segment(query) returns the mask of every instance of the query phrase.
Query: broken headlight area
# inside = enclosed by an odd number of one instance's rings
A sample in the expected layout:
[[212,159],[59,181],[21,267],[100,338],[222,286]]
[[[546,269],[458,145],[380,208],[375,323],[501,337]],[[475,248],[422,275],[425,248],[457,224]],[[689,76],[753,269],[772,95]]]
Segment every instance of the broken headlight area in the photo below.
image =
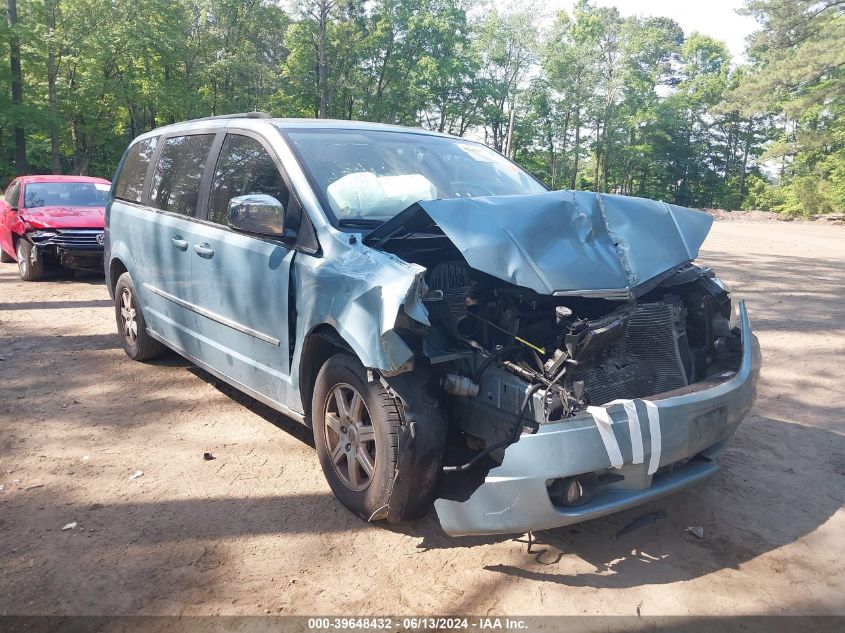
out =
[[[734,327],[731,298],[709,269],[686,264],[666,275],[660,284],[635,299],[623,302],[591,297],[542,295],[481,273],[458,259],[429,265],[426,277],[428,291],[424,298],[431,321],[423,346],[445,398],[453,436],[445,459],[446,472],[486,471],[502,462],[505,449],[525,432],[535,432],[541,425],[565,420],[590,407],[615,401],[649,397],[682,388],[705,379],[730,375],[739,368],[741,349],[739,330]],[[556,481],[549,494],[572,505],[586,502],[600,485],[589,476],[584,480]]]
[[27,233],[27,236],[33,244],[38,245],[46,244],[55,238],[57,234],[56,231],[50,230],[35,230]]

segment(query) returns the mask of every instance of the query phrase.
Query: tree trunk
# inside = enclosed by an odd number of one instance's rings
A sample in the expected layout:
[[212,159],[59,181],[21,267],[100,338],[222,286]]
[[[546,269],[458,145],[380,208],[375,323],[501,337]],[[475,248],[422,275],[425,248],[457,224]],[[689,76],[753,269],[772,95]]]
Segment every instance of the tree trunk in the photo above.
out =
[[744,145],[740,176],[740,195],[744,198],[746,194],[747,165],[750,148],[753,138],[753,120],[748,125],[748,132],[746,136]]
[[48,97],[50,116],[51,164],[53,174],[60,174],[62,170],[61,165],[59,129],[57,106],[57,80],[58,70],[56,58],[55,32],[56,24],[56,14],[58,7],[56,0],[49,0],[46,4],[47,13],[48,39],[47,45],[48,49]]
[[381,104],[385,87],[386,71],[393,52],[394,40],[394,35],[391,30],[390,40],[385,52],[380,70],[376,89],[374,109],[376,114],[375,121],[383,121],[383,115],[381,111]]
[[602,147],[601,136],[600,120],[597,118],[595,122],[595,129],[596,141],[595,154],[594,177],[594,192],[600,192],[600,185],[599,181],[600,175],[601,147]]
[[[571,114],[572,108],[569,104],[565,115],[561,137],[562,141],[562,147],[563,157],[565,160],[565,151]],[[551,146],[553,154],[552,189],[556,189],[555,183],[556,181],[556,176],[557,166],[556,153],[554,153],[554,142],[552,139]],[[564,163],[564,169],[565,167],[565,161]]]
[[581,108],[580,104],[576,106],[575,117],[575,133],[574,150],[573,165],[571,177],[571,189],[576,189],[580,150],[580,133],[581,123],[580,118]]
[[509,158],[513,157],[512,149],[513,131],[515,111],[514,110],[513,104],[511,104],[510,109],[508,126],[504,144],[504,155]]
[[733,159],[735,152],[735,143],[734,136],[737,132],[736,125],[733,121],[728,126],[728,130],[725,154],[725,172],[723,182],[727,184],[730,179],[731,170]]
[[319,97],[318,106],[318,118],[326,118],[328,114],[328,80],[327,57],[327,39],[328,17],[330,7],[330,3],[326,0],[321,0],[319,8],[318,33],[318,93]]
[[10,39],[10,62],[12,103],[17,106],[16,121],[14,128],[15,150],[15,166],[18,174],[25,174],[27,170],[25,129],[20,121],[23,99],[23,86],[19,38],[16,30],[17,20],[17,0],[7,0],[7,14],[8,24],[11,30]]

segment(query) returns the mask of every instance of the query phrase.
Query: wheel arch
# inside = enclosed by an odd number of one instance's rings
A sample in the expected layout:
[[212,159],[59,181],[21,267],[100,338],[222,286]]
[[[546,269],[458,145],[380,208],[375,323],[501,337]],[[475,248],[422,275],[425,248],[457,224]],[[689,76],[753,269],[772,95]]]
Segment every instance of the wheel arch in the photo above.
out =
[[351,354],[360,359],[352,347],[337,331],[333,326],[323,323],[312,328],[304,338],[299,363],[298,385],[304,413],[306,426],[311,427],[311,402],[316,378],[318,373],[327,360],[336,354],[345,352]]
[[114,290],[120,276],[124,273],[128,272],[128,269],[124,262],[118,257],[115,257],[110,260],[107,281],[107,285],[110,297],[114,299]]
[[18,241],[21,236],[13,230],[10,230],[10,238],[11,250],[10,252],[3,249],[3,253],[7,256],[11,258],[11,260],[17,262],[17,245]]

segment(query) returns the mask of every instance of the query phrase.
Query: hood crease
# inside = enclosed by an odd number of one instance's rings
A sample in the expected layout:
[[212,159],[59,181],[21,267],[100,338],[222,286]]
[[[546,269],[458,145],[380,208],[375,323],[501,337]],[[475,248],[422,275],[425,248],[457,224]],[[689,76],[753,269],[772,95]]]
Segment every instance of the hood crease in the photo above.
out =
[[702,212],[648,199],[577,191],[555,191],[541,194],[466,198],[420,201],[373,230],[364,240],[370,247],[383,248],[392,240],[406,237],[410,233],[428,231],[432,221],[456,247],[471,267],[508,282],[548,295],[586,295],[625,300],[636,294],[636,288],[696,258],[712,224],[712,217]]

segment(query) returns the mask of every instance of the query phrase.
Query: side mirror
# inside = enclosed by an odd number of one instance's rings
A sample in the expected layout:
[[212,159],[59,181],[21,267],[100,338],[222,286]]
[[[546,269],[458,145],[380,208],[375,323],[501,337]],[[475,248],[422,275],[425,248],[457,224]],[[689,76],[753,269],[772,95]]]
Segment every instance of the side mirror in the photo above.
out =
[[228,226],[234,229],[250,233],[283,237],[285,232],[285,206],[275,198],[264,194],[250,194],[232,198],[229,202],[228,211]]

